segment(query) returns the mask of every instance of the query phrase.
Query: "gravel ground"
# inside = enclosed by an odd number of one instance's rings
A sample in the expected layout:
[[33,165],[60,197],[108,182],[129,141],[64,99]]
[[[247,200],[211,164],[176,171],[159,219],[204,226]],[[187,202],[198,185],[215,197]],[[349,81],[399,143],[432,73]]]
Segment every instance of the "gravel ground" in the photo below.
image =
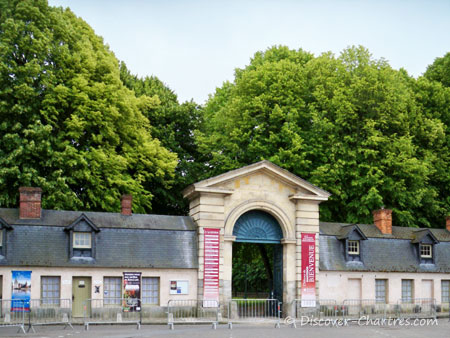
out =
[[[201,337],[222,338],[238,338],[293,337],[297,338],[302,337],[312,338],[319,337],[345,338],[352,337],[377,338],[381,337],[386,338],[442,337],[450,338],[450,324],[448,319],[440,319],[432,325],[417,326],[413,325],[406,326],[399,323],[390,326],[384,325],[358,325],[354,323],[339,327],[333,326],[325,326],[298,325],[294,328],[282,323],[281,328],[277,329],[272,325],[264,324],[234,324],[232,331],[225,325],[219,325],[215,331],[208,325],[176,325],[174,330],[169,330],[167,325],[143,325],[139,331],[135,326],[102,325],[91,326],[87,332],[82,326],[74,326],[74,330],[69,328],[65,329],[60,326],[44,326],[36,327],[36,333],[28,333],[26,337],[47,337],[51,338],[78,337],[176,337],[197,338]],[[0,337],[24,337],[24,333],[17,333],[17,328],[0,328]]]

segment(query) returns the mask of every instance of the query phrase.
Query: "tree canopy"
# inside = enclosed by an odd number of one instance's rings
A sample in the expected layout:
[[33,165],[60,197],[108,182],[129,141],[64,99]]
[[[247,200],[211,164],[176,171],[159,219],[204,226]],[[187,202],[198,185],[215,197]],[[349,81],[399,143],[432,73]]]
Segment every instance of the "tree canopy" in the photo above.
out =
[[172,186],[168,188],[163,186],[148,187],[155,196],[152,207],[153,213],[182,215],[188,213],[188,203],[183,199],[182,190],[198,180],[200,176],[205,170],[203,156],[199,151],[194,135],[194,131],[202,128],[203,122],[203,112],[195,102],[191,101],[180,104],[175,93],[155,76],[140,78],[130,73],[123,61],[120,66],[121,79],[126,86],[134,91],[137,97],[150,97],[158,101],[159,105],[148,105],[141,110],[144,116],[149,119],[151,125],[150,130],[152,136],[160,140],[162,145],[178,156],[178,164],[175,170],[175,176]]
[[446,87],[450,87],[450,52],[442,57],[436,58],[433,64],[429,65],[424,75],[427,78],[431,80],[437,81],[441,83]]
[[82,19],[78,18],[68,9],[50,7],[45,0],[1,1],[0,16],[0,205],[5,206],[17,206],[18,186],[41,186],[45,192],[44,207],[74,209],[118,211],[121,193],[130,193],[134,195],[134,210],[143,212],[151,210],[152,189],[166,188],[172,181],[177,160],[176,154],[164,148],[156,138],[152,137],[150,122],[140,111],[159,106],[158,98],[145,96],[138,98],[121,81],[117,59],[104,43]]
[[383,206],[394,210],[394,224],[406,226],[439,226],[450,208],[450,53],[436,59],[420,78],[413,78],[404,69],[394,70],[385,59],[374,59],[364,47],[349,47],[337,56],[329,52],[316,56],[306,51],[277,46],[256,53],[247,66],[236,70],[234,80],[222,84],[202,108],[193,101],[180,103],[176,94],[155,76],[141,78],[131,73],[82,19],[78,18],[68,9],[50,7],[46,0],[0,1],[0,206],[17,206],[18,186],[40,186],[45,191],[44,208],[117,211],[121,193],[131,193],[134,197],[134,212],[151,212],[165,214],[185,214],[188,206],[180,191],[193,182],[264,159],[269,160],[332,193],[330,200],[321,206],[321,219],[350,222],[372,222],[371,211]]
[[211,155],[208,163],[215,175],[265,158],[333,193],[330,200],[321,206],[321,217],[325,220],[353,222],[372,222],[371,211],[383,206],[393,209],[396,223],[406,226],[428,226],[442,223],[449,207],[448,194],[448,147],[442,155],[448,133],[448,94],[442,87],[424,78],[416,81],[403,70],[393,70],[385,60],[375,60],[364,47],[352,47],[343,51],[338,58],[328,52],[316,57],[302,50],[291,50],[281,45],[255,54],[249,65],[235,71],[234,83],[226,82],[205,105],[205,127],[198,137],[202,152]]

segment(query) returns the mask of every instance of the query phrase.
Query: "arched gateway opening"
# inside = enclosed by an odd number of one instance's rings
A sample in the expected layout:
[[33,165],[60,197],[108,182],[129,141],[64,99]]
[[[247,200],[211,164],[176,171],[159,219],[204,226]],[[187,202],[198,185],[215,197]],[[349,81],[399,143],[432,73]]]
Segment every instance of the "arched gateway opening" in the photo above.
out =
[[232,279],[232,293],[233,297],[244,298],[275,298],[282,301],[283,293],[283,247],[280,242],[283,237],[282,230],[278,222],[272,215],[260,210],[251,210],[241,215],[237,220],[233,229],[233,235],[236,239],[233,245]]

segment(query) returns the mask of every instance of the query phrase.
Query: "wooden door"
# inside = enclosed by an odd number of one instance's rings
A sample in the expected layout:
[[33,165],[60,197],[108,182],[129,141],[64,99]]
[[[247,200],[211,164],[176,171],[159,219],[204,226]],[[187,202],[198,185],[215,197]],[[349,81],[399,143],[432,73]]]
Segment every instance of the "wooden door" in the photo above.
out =
[[72,286],[72,317],[84,317],[84,308],[86,305],[86,315],[89,316],[90,314],[90,304],[86,301],[91,298],[91,277],[73,277]]
[[348,279],[348,288],[347,286],[348,294],[348,299],[357,300],[361,299],[361,279]]
[[433,280],[422,280],[422,298],[425,298],[429,299],[433,298]]

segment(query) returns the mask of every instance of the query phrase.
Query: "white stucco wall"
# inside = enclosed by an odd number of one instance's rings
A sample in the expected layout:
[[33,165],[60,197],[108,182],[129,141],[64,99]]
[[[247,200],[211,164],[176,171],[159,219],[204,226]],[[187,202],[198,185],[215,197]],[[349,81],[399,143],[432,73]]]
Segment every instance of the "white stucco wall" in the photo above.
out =
[[[123,272],[141,272],[143,277],[160,277],[160,290],[159,297],[161,306],[166,306],[170,299],[182,300],[193,299],[197,299],[197,269],[123,269],[101,268],[62,268],[54,267],[50,268],[36,267],[23,268],[9,267],[0,267],[0,273],[3,282],[2,295],[3,299],[11,299],[12,287],[12,271],[17,270],[32,271],[31,278],[31,299],[39,299],[41,290],[41,276],[60,276],[61,280],[60,290],[61,294],[61,299],[72,299],[72,277],[91,277],[92,288],[91,293],[93,299],[101,299],[103,296],[103,281],[104,277],[123,277]],[[189,290],[187,295],[170,295],[170,280],[187,280],[189,283]],[[94,286],[100,286],[100,293],[94,293]]]
[[395,304],[402,296],[402,279],[409,279],[413,280],[413,298],[427,298],[422,289],[422,282],[425,280],[433,280],[433,297],[439,305],[441,302],[441,280],[450,280],[450,273],[406,273],[384,272],[355,272],[333,271],[321,271],[319,274],[319,291],[320,299],[335,299],[337,303],[341,303],[346,299],[350,298],[350,291],[348,287],[348,279],[361,279],[361,286],[362,292],[361,299],[375,299],[375,279],[388,279],[388,285],[387,296],[389,304]]

